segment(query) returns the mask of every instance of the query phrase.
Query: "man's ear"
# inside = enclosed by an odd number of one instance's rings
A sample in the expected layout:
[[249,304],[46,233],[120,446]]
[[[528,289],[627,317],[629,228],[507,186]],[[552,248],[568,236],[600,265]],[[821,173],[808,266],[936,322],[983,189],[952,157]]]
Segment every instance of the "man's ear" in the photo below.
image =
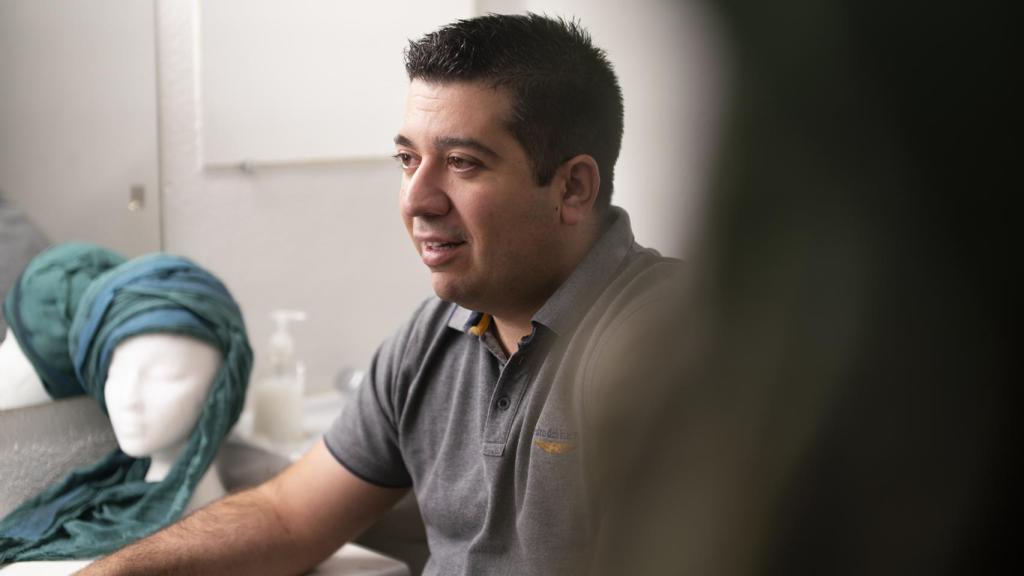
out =
[[585,220],[593,210],[594,205],[600,189],[600,173],[597,163],[591,155],[580,154],[566,161],[560,168],[561,173],[564,183],[560,200],[560,217],[563,224],[576,225]]

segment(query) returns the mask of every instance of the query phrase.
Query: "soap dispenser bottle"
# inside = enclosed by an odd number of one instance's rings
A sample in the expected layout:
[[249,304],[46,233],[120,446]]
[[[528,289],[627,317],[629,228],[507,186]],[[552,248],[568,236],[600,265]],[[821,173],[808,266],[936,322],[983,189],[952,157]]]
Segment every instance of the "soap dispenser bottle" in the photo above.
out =
[[271,315],[276,324],[276,328],[270,338],[269,373],[260,383],[256,391],[256,402],[253,426],[255,432],[277,442],[294,442],[302,439],[302,401],[304,394],[304,382],[305,372],[304,365],[296,359],[294,341],[288,330],[288,323],[295,321],[304,321],[307,315],[302,311],[282,310],[275,310]]

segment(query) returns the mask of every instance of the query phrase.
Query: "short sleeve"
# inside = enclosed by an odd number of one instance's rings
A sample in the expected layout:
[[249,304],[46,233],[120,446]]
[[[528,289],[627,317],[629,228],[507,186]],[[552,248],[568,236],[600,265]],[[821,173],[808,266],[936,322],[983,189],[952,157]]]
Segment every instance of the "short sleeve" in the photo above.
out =
[[357,477],[378,486],[396,488],[412,486],[412,480],[403,460],[399,444],[397,391],[401,389],[398,380],[403,352],[407,338],[400,334],[385,342],[375,353],[366,379],[357,390],[354,402],[348,403],[326,433],[324,438],[327,448],[342,465]]

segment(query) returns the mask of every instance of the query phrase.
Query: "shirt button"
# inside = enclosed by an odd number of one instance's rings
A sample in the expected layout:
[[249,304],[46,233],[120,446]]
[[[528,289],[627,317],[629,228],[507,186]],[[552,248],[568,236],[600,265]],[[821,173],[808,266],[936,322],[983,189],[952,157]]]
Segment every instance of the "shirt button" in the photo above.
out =
[[501,396],[497,401],[497,408],[502,411],[506,410],[510,407],[511,403],[510,399],[506,396]]

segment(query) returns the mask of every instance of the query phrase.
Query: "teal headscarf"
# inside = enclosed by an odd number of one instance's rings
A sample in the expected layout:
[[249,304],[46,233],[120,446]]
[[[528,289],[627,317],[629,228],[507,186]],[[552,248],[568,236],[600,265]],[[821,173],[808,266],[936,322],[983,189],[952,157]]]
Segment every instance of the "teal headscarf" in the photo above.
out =
[[47,393],[54,398],[62,398],[84,394],[84,390],[76,377],[68,349],[68,334],[80,301],[88,286],[101,274],[125,262],[124,257],[110,250],[88,243],[70,242],[54,246],[37,255],[27,266],[4,300],[4,314],[11,331],[42,381]]
[[187,259],[157,253],[130,261],[103,274],[88,287],[72,323],[68,344],[75,371],[88,392],[106,409],[103,391],[110,360],[116,345],[128,337],[146,333],[176,333],[198,338],[215,346],[225,358],[206,399],[197,425],[168,475],[161,482],[144,481],[150,459],[135,459],[117,450],[90,466],[77,470],[16,509],[0,522],[0,563],[25,560],[93,557],[112,552],[177,520],[185,510],[196,487],[243,408],[253,357],[240,310],[222,282]]

